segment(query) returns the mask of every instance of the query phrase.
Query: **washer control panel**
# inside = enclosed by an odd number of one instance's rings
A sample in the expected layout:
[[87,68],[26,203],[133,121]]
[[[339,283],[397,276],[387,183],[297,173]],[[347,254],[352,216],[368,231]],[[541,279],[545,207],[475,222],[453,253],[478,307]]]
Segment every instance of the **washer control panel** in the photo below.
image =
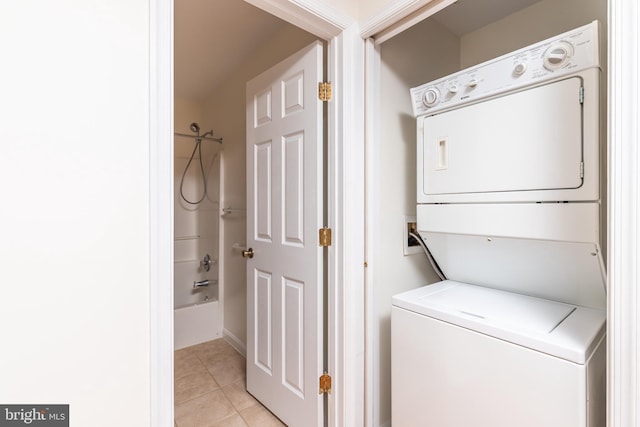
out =
[[599,66],[598,23],[595,21],[584,26],[502,56],[486,62],[414,88],[410,90],[415,116],[430,114],[464,104],[474,102],[530,85],[536,84],[590,68]]

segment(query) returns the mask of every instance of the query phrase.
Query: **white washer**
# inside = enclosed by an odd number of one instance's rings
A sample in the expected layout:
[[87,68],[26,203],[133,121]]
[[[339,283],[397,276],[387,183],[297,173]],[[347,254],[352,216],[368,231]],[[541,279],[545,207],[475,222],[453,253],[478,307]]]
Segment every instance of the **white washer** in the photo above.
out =
[[542,427],[605,426],[605,313],[601,310],[582,307],[451,281],[444,281],[397,295],[393,298],[392,317],[392,426],[483,427]]
[[448,280],[394,296],[392,312],[392,422],[394,427],[417,426],[458,427],[605,427],[605,369],[606,277],[601,248],[600,151],[598,26],[595,22],[411,90],[418,131],[417,228]]

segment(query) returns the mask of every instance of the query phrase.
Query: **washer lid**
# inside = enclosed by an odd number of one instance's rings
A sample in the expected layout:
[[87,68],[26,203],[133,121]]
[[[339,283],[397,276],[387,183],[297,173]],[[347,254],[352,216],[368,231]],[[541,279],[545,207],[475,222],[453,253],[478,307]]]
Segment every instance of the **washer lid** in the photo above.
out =
[[425,302],[444,311],[457,312],[487,321],[498,326],[520,332],[542,334],[551,332],[568,316],[575,310],[575,306],[537,298],[529,298],[518,294],[492,290],[476,286],[457,285],[451,287],[445,292],[439,292],[426,296],[419,297],[419,301],[428,300]]
[[412,290],[393,297],[393,304],[398,307],[463,327],[494,337],[577,363],[584,364],[595,346],[603,335],[606,315],[604,311],[577,306],[453,281],[444,281],[436,284]]

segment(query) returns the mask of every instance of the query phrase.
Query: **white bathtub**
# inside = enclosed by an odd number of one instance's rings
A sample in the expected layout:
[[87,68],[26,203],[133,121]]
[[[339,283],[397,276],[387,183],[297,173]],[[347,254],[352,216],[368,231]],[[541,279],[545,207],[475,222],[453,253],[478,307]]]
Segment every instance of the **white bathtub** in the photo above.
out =
[[174,349],[176,350],[218,338],[222,336],[221,314],[219,302],[215,300],[196,304],[178,307],[174,311]]

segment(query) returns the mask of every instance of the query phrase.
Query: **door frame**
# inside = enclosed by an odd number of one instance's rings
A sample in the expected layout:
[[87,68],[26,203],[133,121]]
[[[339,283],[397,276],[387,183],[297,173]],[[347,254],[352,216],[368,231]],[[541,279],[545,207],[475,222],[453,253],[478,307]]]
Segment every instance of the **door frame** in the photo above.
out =
[[149,5],[149,150],[150,154],[149,173],[149,250],[150,370],[149,374],[150,388],[150,426],[169,427],[174,425],[173,374],[174,331],[173,318],[173,264],[174,258],[173,247],[174,189],[173,166],[174,158],[173,135],[174,130],[173,59],[173,0],[150,0]]
[[[328,103],[327,224],[333,231],[332,246],[328,249],[327,356],[327,370],[333,378],[332,392],[328,397],[328,420],[330,426],[363,425],[364,403],[362,395],[364,376],[364,328],[363,259],[364,233],[361,225],[364,220],[364,118],[361,107],[364,102],[364,90],[361,77],[364,73],[364,44],[354,20],[323,4],[307,0],[245,0],[250,3],[325,40],[327,44],[327,79],[333,83],[333,99]],[[149,5],[150,31],[149,77],[150,81],[150,206],[149,252],[150,274],[150,409],[152,426],[170,427],[174,424],[173,383],[173,142],[173,0],[151,0]]]
[[638,123],[640,91],[640,32],[637,27],[640,22],[640,10],[635,0],[608,0],[608,44],[609,50],[608,113],[609,117],[608,140],[608,271],[608,304],[607,391],[608,395],[607,414],[607,425],[611,427],[636,426],[640,424],[640,353],[637,349],[640,344],[640,328],[637,321],[640,316],[640,272],[638,268],[640,237],[640,175],[638,171],[640,166],[640,127]]
[[[640,127],[635,119],[640,113],[639,103],[640,93],[640,32],[638,28],[640,13],[636,0],[608,0],[608,50],[609,54],[608,109],[608,222],[607,226],[608,256],[607,387],[607,426],[613,427],[640,426],[640,352],[636,350],[640,344],[640,326],[637,321],[640,316],[640,275],[637,261],[640,257],[640,149]],[[396,0],[380,13],[362,24],[362,37],[368,39],[366,47],[366,100],[368,133],[366,131],[367,187],[366,200],[374,200],[376,189],[369,185],[376,174],[374,158],[376,148],[381,142],[375,129],[370,129],[379,113],[379,77],[380,51],[371,37],[375,36],[378,43],[391,37],[453,2],[452,0]],[[366,427],[381,425],[372,409],[380,402],[375,390],[377,380],[374,370],[376,343],[369,332],[366,341],[367,359],[365,398]],[[368,332],[373,326],[372,301],[368,301],[365,314]],[[373,253],[375,242],[374,229],[366,233],[367,253]],[[365,215],[365,224],[373,224],[375,209],[369,208]],[[366,288],[372,289],[372,271],[367,271]]]

